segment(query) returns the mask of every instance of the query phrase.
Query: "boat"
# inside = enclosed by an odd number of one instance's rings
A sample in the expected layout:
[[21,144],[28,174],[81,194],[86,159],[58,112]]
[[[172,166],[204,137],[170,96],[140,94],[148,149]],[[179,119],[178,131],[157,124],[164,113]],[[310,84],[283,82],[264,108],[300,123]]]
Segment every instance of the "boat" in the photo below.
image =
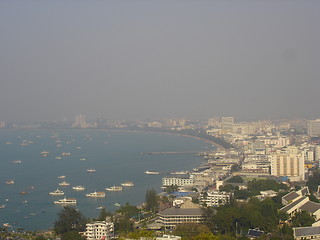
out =
[[28,194],[29,193],[25,191],[21,191],[21,192],[18,193],[22,195]]
[[14,184],[15,184],[15,181],[13,180],[9,180],[5,182],[7,183],[5,184],[11,184],[9,185]]
[[82,158],[79,160],[84,161],[86,160],[86,158]]
[[104,206],[100,206],[95,209],[100,210],[101,210],[105,208]]
[[81,191],[85,190],[85,187],[81,186],[76,186],[72,187],[72,189],[77,191]]
[[22,161],[20,160],[13,160],[15,161],[11,161],[16,164],[22,163]]
[[87,169],[86,171],[90,173],[92,173],[96,172],[96,169]]
[[118,207],[122,206],[118,203],[114,203],[114,206]]
[[55,204],[68,205],[72,205],[77,204],[77,200],[73,198],[65,198],[61,199],[57,200],[59,201],[54,201]]
[[127,181],[120,184],[125,187],[130,187],[134,186],[134,183],[130,181]]
[[159,174],[159,172],[153,171],[145,171],[145,174],[155,175]]
[[59,156],[57,156],[56,159],[63,159]]
[[61,175],[63,176],[58,176],[59,179],[63,179],[67,176]]
[[64,192],[62,190],[56,189],[55,191],[48,193],[51,195],[64,195]]
[[65,156],[70,156],[72,154],[69,152],[64,152],[60,155]]
[[3,209],[7,206],[5,204],[0,204],[0,209]]
[[106,188],[107,191],[122,191],[123,190],[121,186],[113,186],[109,188]]
[[63,181],[64,182],[60,182],[59,185],[62,186],[69,186],[70,184],[70,183]]
[[105,192],[95,192],[97,191],[93,192],[85,195],[88,197],[99,198],[104,198],[105,196]]

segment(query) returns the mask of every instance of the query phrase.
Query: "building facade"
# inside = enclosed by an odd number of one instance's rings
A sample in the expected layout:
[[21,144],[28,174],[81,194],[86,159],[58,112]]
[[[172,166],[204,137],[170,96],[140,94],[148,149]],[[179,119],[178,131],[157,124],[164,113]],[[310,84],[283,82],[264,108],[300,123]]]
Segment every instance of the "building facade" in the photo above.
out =
[[223,191],[208,191],[206,195],[202,195],[201,200],[201,202],[205,203],[207,207],[208,206],[212,207],[217,207],[221,205],[223,205],[229,202],[232,196],[232,193],[230,193]]
[[310,137],[320,137],[320,119],[315,119],[317,120],[309,120],[307,123],[307,132]]
[[110,221],[97,221],[90,223],[86,224],[86,231],[85,233],[87,240],[102,240],[100,239],[108,240],[113,238],[114,236],[114,224]]
[[162,186],[170,186],[174,185],[179,186],[192,186],[195,182],[194,178],[191,176],[189,177],[166,177],[162,178]]

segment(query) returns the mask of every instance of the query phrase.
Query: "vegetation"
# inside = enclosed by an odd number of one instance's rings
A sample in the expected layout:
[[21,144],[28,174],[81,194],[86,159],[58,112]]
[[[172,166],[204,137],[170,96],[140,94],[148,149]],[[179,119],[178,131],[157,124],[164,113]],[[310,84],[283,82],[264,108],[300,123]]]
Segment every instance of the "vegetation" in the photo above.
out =
[[234,176],[232,177],[225,182],[232,183],[243,183],[244,182],[242,177],[240,176]]
[[309,177],[309,178],[306,185],[308,186],[310,191],[315,192],[316,192],[318,187],[320,184],[320,171],[318,170],[314,170],[313,173],[313,175]]
[[78,232],[86,230],[85,229],[86,223],[87,221],[85,217],[78,211],[74,208],[70,206],[65,206],[58,214],[59,218],[58,219],[54,224],[54,230],[56,234],[60,235],[64,234],[68,232],[74,231]]
[[158,211],[159,206],[158,197],[156,191],[153,189],[148,189],[146,193],[146,198],[145,196],[146,204],[146,210],[155,213]]
[[188,223],[183,223],[185,224],[181,224],[177,225],[173,232],[174,235],[181,236],[182,240],[200,240],[211,239],[215,240],[218,239],[217,237],[213,235],[209,228],[205,225],[204,224]]
[[169,194],[170,194],[179,190],[179,187],[176,185],[170,185],[172,186],[168,186],[165,188],[165,192]]

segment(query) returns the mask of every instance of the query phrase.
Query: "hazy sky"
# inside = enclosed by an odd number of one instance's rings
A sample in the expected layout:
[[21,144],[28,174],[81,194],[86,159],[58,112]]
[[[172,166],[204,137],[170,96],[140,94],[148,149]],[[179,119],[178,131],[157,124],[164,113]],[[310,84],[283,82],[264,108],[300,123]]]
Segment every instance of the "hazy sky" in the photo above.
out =
[[76,114],[85,114],[89,120],[101,117],[109,119],[151,119],[174,118],[203,119],[215,116],[234,116],[238,119],[256,119],[294,117],[316,118],[320,115],[320,1],[302,0],[239,0],[95,0],[0,0],[0,120],[52,120],[73,119]]

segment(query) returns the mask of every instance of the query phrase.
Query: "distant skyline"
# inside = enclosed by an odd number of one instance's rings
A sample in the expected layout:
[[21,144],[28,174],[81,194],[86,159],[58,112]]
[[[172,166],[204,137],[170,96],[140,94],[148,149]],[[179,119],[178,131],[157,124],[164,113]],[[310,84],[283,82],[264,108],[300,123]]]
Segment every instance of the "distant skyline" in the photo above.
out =
[[23,0],[1,0],[0,8],[0,121],[73,120],[77,114],[85,114],[89,121],[101,117],[111,120],[124,119],[132,120],[137,119],[148,120],[170,118],[205,119],[217,116],[232,116],[240,120],[275,119],[280,118],[320,118],[320,46],[320,0],[270,0],[260,1],[252,0],[232,1],[187,0],[183,1],[171,0],[152,1],[142,0],[57,0],[53,1]]

